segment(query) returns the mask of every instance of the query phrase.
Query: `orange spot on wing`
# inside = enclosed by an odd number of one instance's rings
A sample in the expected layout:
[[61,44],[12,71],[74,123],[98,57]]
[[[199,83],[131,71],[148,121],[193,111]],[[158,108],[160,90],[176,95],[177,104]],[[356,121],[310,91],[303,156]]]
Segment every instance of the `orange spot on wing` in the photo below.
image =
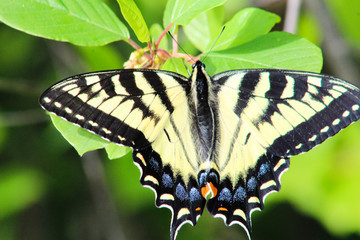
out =
[[209,193],[210,189],[210,188],[207,184],[206,186],[201,188],[201,192],[203,197],[206,198],[206,195]]
[[210,192],[212,192],[212,196],[210,197],[215,197],[217,194],[217,189],[213,184],[212,182],[208,182],[206,186],[201,188],[201,192],[203,197],[206,198],[206,195]]
[[194,210],[196,211],[200,211],[201,209],[202,208],[198,207]]
[[217,194],[217,189],[210,181],[208,184],[210,187],[213,194],[212,198],[213,196],[214,198]]
[[219,211],[228,211],[228,209],[223,207],[219,207],[218,210]]

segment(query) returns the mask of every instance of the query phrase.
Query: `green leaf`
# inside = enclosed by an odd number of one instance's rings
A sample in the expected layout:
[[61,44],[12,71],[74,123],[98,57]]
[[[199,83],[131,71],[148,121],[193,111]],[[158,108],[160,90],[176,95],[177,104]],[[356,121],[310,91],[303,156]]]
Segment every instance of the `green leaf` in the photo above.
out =
[[196,48],[203,52],[209,49],[213,43],[213,38],[219,36],[221,30],[223,15],[224,17],[224,7],[220,6],[212,9],[199,15],[199,16],[193,19],[189,24],[184,26],[184,31],[187,37],[192,43]]
[[[273,27],[276,23],[280,22],[281,18],[277,15],[257,8],[247,8],[240,11],[232,17],[233,18],[224,24],[225,28],[223,32],[213,49],[214,50],[221,50],[238,46],[243,44],[263,35],[268,33]],[[210,42],[214,42],[218,36],[214,35]],[[218,33],[221,29],[217,29]],[[208,48],[205,50],[209,50]]]
[[178,58],[171,58],[166,61],[166,62],[161,68],[161,70],[163,70],[175,72],[185,76],[189,76],[188,70],[186,69],[191,69],[191,68],[190,64],[186,62],[182,59]]
[[167,27],[170,23],[174,23],[176,25],[184,25],[189,24],[191,20],[199,15],[204,12],[210,9],[220,5],[226,2],[226,0],[169,0],[166,6],[164,13],[164,20],[163,18],[164,27]]
[[37,171],[29,169],[25,170],[9,170],[3,171],[0,174],[0,220],[7,217],[17,213],[25,209],[41,199],[45,189],[45,185],[43,179]]
[[2,0],[0,3],[0,21],[14,28],[29,34],[60,41],[67,41],[77,45],[82,45],[93,46],[104,45],[111,42],[130,38],[127,29],[123,23],[118,19],[114,13],[106,4],[99,0],[41,0],[35,0],[31,1],[27,0]]
[[122,14],[135,33],[140,42],[149,42],[150,40],[150,34],[148,28],[144,19],[140,11],[137,6],[133,0],[117,0],[120,6]]
[[127,154],[127,153],[131,151],[131,148],[123,146],[118,145],[114,143],[111,143],[105,147],[105,149],[110,160],[117,159],[122,157]]
[[51,114],[50,115],[53,123],[63,136],[76,150],[81,157],[86,152],[106,147],[110,142],[101,138],[101,137],[90,132],[82,128],[63,119],[55,115]]
[[124,61],[118,53],[117,50],[114,45],[105,45],[107,46],[95,47],[76,47],[76,49],[80,54],[84,60],[88,69],[92,71],[96,71],[108,69],[116,69],[123,68]]
[[245,44],[234,48],[215,52],[210,52],[205,61],[208,73],[216,73],[233,69],[260,68],[276,68],[320,72],[322,65],[322,56],[320,48],[304,38],[284,32],[272,32]]

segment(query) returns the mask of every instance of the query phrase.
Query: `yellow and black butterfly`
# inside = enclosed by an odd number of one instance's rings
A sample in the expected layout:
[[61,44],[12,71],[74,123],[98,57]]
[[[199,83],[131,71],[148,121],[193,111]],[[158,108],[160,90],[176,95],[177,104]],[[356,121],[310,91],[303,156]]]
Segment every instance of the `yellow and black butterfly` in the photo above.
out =
[[289,157],[306,152],[360,118],[360,89],[338,78],[314,73],[286,70],[262,69],[233,70],[220,73],[211,77],[206,73],[204,64],[198,60],[193,66],[193,72],[189,78],[172,72],[158,70],[132,69],[115,70],[82,74],[68,78],[54,85],[44,92],[39,101],[43,108],[112,142],[132,148],[134,161],[142,172],[140,181],[142,185],[151,187],[156,192],[156,207],[165,206],[172,210],[171,239],[174,240],[180,227],[187,222],[194,226],[204,209],[207,194],[212,194],[206,206],[213,216],[223,218],[226,225],[241,224],[250,238],[252,210],[263,209],[266,195],[280,189],[280,177],[289,167]]

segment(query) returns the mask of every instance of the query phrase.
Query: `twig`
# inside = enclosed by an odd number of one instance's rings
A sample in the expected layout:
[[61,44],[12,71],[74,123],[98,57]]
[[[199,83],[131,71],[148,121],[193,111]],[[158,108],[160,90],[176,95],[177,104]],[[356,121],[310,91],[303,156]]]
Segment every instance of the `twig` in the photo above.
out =
[[285,16],[284,20],[284,24],[283,31],[288,32],[294,34],[297,32],[298,22],[299,14],[301,6],[302,1],[300,0],[287,0]]
[[93,151],[83,154],[82,161],[83,165],[89,184],[93,197],[94,201],[95,209],[99,219],[98,223],[102,227],[105,239],[110,240],[124,240],[126,239],[121,228],[120,222],[116,214],[116,208],[111,198],[110,192],[107,186],[103,171],[103,168],[100,160],[97,151]]
[[166,28],[161,34],[158,39],[155,45],[155,49],[158,49],[160,43],[162,39],[169,30],[173,25],[173,23],[170,23]]

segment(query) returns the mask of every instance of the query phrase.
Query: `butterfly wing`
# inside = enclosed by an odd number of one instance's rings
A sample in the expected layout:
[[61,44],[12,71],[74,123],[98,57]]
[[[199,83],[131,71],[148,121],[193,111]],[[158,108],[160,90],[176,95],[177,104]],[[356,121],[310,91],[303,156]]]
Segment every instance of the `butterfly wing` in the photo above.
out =
[[140,181],[142,185],[150,187],[156,194],[156,207],[166,206],[172,210],[171,238],[175,238],[177,231],[183,223],[188,222],[194,225],[201,214],[205,204],[205,199],[201,196],[196,179],[196,173],[199,161],[192,135],[191,126],[192,116],[189,111],[187,96],[189,91],[189,84],[185,77],[172,72],[148,70],[134,70],[126,69],[77,75],[64,80],[49,88],[40,98],[40,103],[43,108],[112,142],[133,148],[133,155],[134,161],[139,167],[142,173]]
[[280,178],[283,172],[288,169],[290,156],[306,152],[360,118],[360,93],[358,89],[345,81],[328,76],[294,71],[278,70],[239,70],[225,72],[218,74],[213,77],[214,90],[216,97],[214,104],[217,125],[213,159],[218,169],[221,181],[217,187],[218,194],[208,202],[208,209],[212,215],[222,217],[227,225],[236,223],[242,225],[249,235],[251,230],[251,211],[263,209],[264,200],[268,193],[280,190]]

